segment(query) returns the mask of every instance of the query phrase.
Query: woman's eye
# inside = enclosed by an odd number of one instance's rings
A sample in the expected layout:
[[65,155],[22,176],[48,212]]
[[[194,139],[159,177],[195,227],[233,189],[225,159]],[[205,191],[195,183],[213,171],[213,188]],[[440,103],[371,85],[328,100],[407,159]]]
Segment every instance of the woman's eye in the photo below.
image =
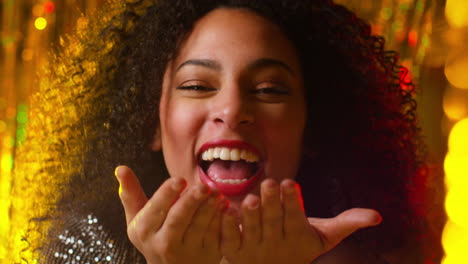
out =
[[282,88],[268,87],[267,88],[263,88],[255,89],[254,93],[257,94],[275,95],[289,95],[289,91],[285,89]]
[[185,85],[177,87],[178,90],[196,91],[201,91],[199,92],[208,91],[214,91],[217,89],[207,87],[200,85]]

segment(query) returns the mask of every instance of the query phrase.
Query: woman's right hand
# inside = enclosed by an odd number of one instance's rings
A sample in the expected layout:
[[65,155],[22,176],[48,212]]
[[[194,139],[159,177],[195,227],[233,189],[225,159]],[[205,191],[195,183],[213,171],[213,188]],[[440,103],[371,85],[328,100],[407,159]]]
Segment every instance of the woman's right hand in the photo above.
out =
[[211,191],[206,185],[198,184],[185,190],[186,182],[181,178],[171,178],[165,181],[149,200],[144,193],[136,176],[131,169],[125,166],[119,166],[115,172],[120,184],[119,193],[125,212],[127,225],[127,232],[130,240],[133,244],[144,256],[148,264],[183,264],[188,263],[219,264],[222,256],[219,251],[219,234],[222,212],[228,201],[218,193]]

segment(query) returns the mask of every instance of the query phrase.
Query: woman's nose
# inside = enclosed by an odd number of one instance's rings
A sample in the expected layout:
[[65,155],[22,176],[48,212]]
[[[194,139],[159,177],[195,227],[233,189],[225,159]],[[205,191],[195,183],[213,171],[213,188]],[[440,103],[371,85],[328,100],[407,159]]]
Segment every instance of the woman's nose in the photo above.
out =
[[211,120],[218,124],[223,124],[228,127],[232,129],[238,128],[239,125],[246,125],[254,123],[253,106],[249,99],[248,95],[239,88],[235,87],[221,89],[215,97],[214,108],[212,112]]

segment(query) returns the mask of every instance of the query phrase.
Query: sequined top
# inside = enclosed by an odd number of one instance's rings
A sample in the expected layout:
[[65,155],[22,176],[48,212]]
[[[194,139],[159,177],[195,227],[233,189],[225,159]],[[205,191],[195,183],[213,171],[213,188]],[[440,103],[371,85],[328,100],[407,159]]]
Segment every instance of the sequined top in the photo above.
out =
[[116,238],[106,232],[96,216],[89,215],[75,222],[67,223],[67,228],[61,233],[46,247],[45,254],[45,259],[46,263],[57,264],[77,264],[114,263],[118,264],[139,263],[146,263],[143,257],[134,248],[128,250],[124,243],[128,243],[125,238]]

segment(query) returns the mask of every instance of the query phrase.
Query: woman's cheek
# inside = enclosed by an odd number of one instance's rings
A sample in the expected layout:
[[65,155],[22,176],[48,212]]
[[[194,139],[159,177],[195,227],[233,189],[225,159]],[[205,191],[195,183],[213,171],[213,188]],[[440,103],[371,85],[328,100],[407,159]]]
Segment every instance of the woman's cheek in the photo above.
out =
[[267,177],[275,178],[279,181],[286,178],[295,178],[298,169],[302,144],[303,135],[305,123],[305,117],[304,113],[300,107],[285,107],[274,113],[270,112],[268,121],[263,124],[264,137],[266,141],[267,148],[270,149],[269,154],[270,166],[266,169]]
[[[167,111],[165,117],[162,134],[163,136],[163,152],[165,157],[165,161],[168,168],[169,172],[172,177],[181,177],[186,178],[188,182],[192,182],[194,168],[196,164],[196,161],[194,157],[194,148],[198,132],[197,130],[200,126],[200,116],[196,113],[200,113],[192,104],[180,102],[182,103],[169,102],[167,105]],[[180,164],[184,164],[184,166],[180,166]]]

